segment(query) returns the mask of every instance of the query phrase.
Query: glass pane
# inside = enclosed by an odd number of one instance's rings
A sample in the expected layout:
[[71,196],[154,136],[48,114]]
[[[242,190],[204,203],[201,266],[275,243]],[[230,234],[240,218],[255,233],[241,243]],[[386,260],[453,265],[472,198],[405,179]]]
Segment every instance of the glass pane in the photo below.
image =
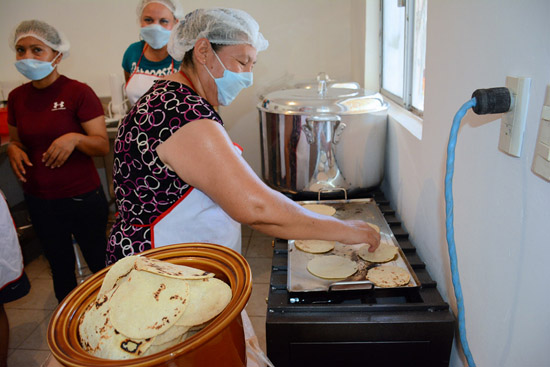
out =
[[424,111],[425,72],[426,37],[427,11],[427,4],[428,0],[415,0],[414,33],[412,83],[412,106],[420,111]]
[[382,88],[403,99],[404,48],[405,12],[405,7],[397,7],[398,0],[383,0],[383,7],[382,52],[383,53],[382,68]]

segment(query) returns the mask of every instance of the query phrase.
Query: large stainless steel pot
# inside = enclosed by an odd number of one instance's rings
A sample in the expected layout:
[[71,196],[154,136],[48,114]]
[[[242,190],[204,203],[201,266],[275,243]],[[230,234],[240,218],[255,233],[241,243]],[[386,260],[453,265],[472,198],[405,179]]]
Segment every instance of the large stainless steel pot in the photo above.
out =
[[289,89],[272,92],[264,96],[258,107],[260,114],[260,129],[263,179],[267,184],[281,192],[292,194],[308,192],[325,192],[371,188],[380,184],[383,177],[383,171],[388,105],[379,93],[374,93],[358,88],[342,88],[332,85],[321,79],[318,84],[318,88],[303,88]]

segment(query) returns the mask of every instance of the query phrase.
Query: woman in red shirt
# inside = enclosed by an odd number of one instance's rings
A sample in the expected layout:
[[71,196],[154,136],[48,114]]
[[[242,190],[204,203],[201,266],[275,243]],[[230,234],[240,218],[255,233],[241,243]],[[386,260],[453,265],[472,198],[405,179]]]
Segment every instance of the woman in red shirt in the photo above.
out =
[[51,267],[56,297],[60,301],[76,286],[75,261],[72,238],[76,239],[91,271],[96,272],[104,267],[108,207],[92,157],[107,155],[109,145],[101,102],[89,86],[59,74],[56,66],[68,55],[69,44],[63,35],[52,26],[42,21],[22,21],[16,29],[11,41],[16,53],[16,68],[31,81],[13,90],[8,97],[8,118],[10,143],[7,151],[13,171],[21,182],[32,223]]

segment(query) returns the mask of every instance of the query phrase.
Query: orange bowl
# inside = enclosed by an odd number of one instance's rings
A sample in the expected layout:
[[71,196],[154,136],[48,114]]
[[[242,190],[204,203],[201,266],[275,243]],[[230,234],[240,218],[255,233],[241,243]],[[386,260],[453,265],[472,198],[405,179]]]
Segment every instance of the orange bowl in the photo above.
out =
[[195,243],[166,246],[146,251],[140,254],[141,255],[181,265],[186,265],[214,273],[216,277],[226,282],[232,288],[232,299],[225,309],[204,328],[198,333],[181,343],[158,353],[148,356],[124,360],[111,360],[94,357],[83,350],[79,342],[78,329],[79,321],[87,306],[94,301],[109,267],[96,273],[72,291],[57,308],[52,316],[48,326],[47,337],[48,344],[55,358],[64,366],[223,366],[246,366],[246,348],[242,320],[240,314],[250,297],[252,286],[251,270],[245,259],[235,251],[219,245]]

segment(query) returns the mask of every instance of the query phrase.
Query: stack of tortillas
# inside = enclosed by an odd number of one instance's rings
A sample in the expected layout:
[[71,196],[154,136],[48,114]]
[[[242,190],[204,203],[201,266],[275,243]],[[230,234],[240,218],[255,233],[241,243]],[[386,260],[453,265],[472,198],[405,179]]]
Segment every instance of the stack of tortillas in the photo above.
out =
[[224,309],[230,301],[232,294],[231,289],[224,281],[214,278],[214,274],[197,269],[139,256],[131,256],[118,261],[106,275],[96,301],[89,305],[80,320],[79,328],[80,342],[85,351],[97,357],[109,359],[127,359],[156,353],[181,342],[201,329]]

